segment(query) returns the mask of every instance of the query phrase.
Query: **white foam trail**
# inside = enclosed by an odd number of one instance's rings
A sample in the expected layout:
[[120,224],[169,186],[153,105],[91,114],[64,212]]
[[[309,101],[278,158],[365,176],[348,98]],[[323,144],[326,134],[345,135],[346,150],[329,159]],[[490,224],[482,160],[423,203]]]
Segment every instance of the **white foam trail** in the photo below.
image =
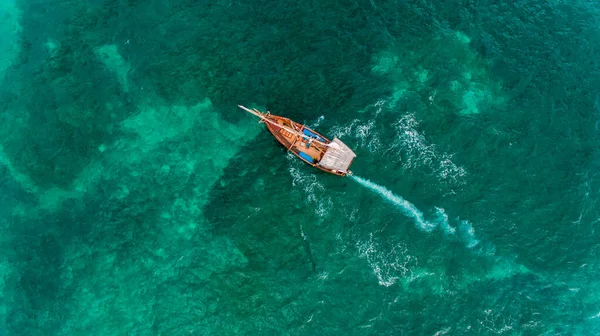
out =
[[368,180],[355,176],[351,176],[354,180],[383,197],[395,205],[407,216],[413,218],[418,227],[426,232],[430,232],[434,229],[436,225],[428,222],[424,219],[423,213],[411,203],[382,186],[376,184]]
[[462,233],[465,237],[467,241],[467,245],[470,249],[471,248],[479,244],[480,241],[475,237],[475,233],[474,229],[471,224],[466,220],[462,220],[461,223],[460,228]]
[[[384,187],[354,175],[350,177],[367,188],[375,192],[396,206],[407,216],[413,219],[418,228],[429,233],[439,226],[442,231],[448,236],[453,236],[457,234],[457,229],[451,226],[447,215],[442,207],[436,207],[437,216],[435,222],[427,221],[424,217],[423,212],[411,203]],[[459,226],[460,238],[465,241],[466,247],[471,248],[476,246],[481,242],[476,238],[474,229],[469,221],[461,220]]]
[[456,229],[449,224],[448,215],[446,214],[444,209],[436,206],[436,210],[438,214],[438,222],[440,226],[445,233],[449,235],[452,235],[456,233]]

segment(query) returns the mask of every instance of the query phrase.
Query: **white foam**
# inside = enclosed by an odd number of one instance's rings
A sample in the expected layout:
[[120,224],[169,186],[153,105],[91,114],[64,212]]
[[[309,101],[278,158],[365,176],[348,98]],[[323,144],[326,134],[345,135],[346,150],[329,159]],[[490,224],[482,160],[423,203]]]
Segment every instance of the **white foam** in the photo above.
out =
[[448,215],[446,214],[444,209],[436,206],[436,210],[438,214],[438,218],[437,221],[444,232],[445,233],[449,235],[452,235],[456,233],[456,229],[449,224]]
[[436,225],[428,222],[424,219],[423,213],[411,203],[400,196],[396,195],[388,189],[382,186],[376,184],[368,180],[355,176],[350,177],[362,185],[375,192],[398,207],[406,216],[411,217],[420,229],[430,233],[434,229]]
[[446,328],[436,332],[434,335],[434,336],[438,336],[445,335],[451,330],[451,327],[448,327]]
[[479,244],[481,242],[476,238],[475,233],[475,231],[473,227],[469,221],[465,220],[463,220],[460,225],[460,229],[462,234],[465,238],[467,242],[467,247],[472,248]]
[[375,120],[370,120],[368,123],[357,126],[356,132],[356,136],[360,139],[362,147],[366,147],[370,152],[376,152],[380,147],[380,142],[377,135],[375,128]]
[[384,105],[385,107],[386,101],[384,100],[379,100],[373,105],[377,108],[375,114],[377,117],[382,111]]
[[502,334],[513,329],[513,325],[517,322],[510,316],[507,317],[504,312],[495,312],[491,309],[486,309],[488,310],[484,310],[484,314],[483,319],[479,319],[479,324],[484,328],[496,334]]
[[348,136],[352,136],[353,130],[356,124],[360,123],[360,120],[356,119],[349,124],[350,125],[342,126],[336,126],[332,127],[330,133],[339,138],[342,138]]
[[[351,178],[367,188],[375,192],[393,204],[404,214],[408,217],[412,218],[417,227],[423,231],[428,232],[432,232],[438,225],[442,231],[448,236],[454,236],[457,229],[451,226],[448,216],[443,208],[439,207],[435,207],[437,216],[435,221],[427,221],[424,216],[423,212],[411,203],[400,196],[397,195],[388,189],[363,178],[353,175]],[[478,245],[480,242],[476,237],[474,228],[468,220],[462,220],[459,225],[460,237],[464,240],[467,247],[472,248]]]
[[312,125],[311,124],[312,128],[317,128],[325,118],[323,115],[322,115],[317,118],[316,123],[315,121]]
[[402,152],[406,158],[402,165],[407,169],[412,169],[425,166],[435,171],[438,177],[442,180],[447,180],[455,183],[462,184],[463,182],[461,178],[466,175],[465,169],[452,162],[452,155],[445,153],[440,153],[437,149],[435,145],[429,143],[424,135],[418,131],[419,123],[413,114],[406,114],[399,119],[394,125],[396,129],[396,140],[387,148],[386,152],[398,150],[397,161],[402,160]]
[[377,152],[381,147],[381,143],[376,128],[375,120],[371,119],[365,123],[355,118],[349,125],[343,126],[336,126],[332,128],[331,133],[335,136],[341,139],[349,137],[358,140],[357,148],[365,148],[371,152]]
[[380,243],[371,234],[368,241],[359,241],[356,245],[360,257],[366,260],[377,278],[379,285],[387,287],[392,286],[401,278],[407,277],[411,281],[413,278],[413,269],[417,264],[417,259],[409,254],[406,246],[402,244],[397,244],[388,252],[381,252],[382,248]]
[[[425,167],[431,168],[442,181],[449,181],[462,184],[461,178],[466,174],[465,169],[455,164],[452,160],[452,155],[438,150],[435,145],[428,141],[425,135],[418,130],[420,125],[414,114],[410,113],[405,114],[392,124],[396,133],[390,145],[389,135],[384,136],[379,132],[377,118],[384,109],[389,110],[393,109],[393,104],[388,104],[385,99],[380,99],[374,104],[367,106],[362,112],[370,111],[370,117],[363,120],[355,119],[349,124],[332,127],[331,133],[341,139],[350,137],[356,139],[358,143],[356,147],[366,149],[373,153],[382,150],[384,156],[392,151],[396,162],[401,161],[405,169],[411,169]],[[385,123],[384,127],[389,129],[389,124]],[[382,144],[389,144],[385,150]]]
[[[462,178],[466,173],[465,169],[455,164],[452,160],[452,155],[439,151],[436,146],[430,143],[422,133],[418,131],[419,123],[413,114],[405,114],[393,124],[396,134],[393,141],[384,149],[382,144],[390,142],[388,137],[382,138],[377,126],[377,118],[386,106],[391,107],[385,100],[378,100],[375,104],[367,106],[363,112],[373,109],[372,116],[364,121],[356,119],[349,124],[341,126],[334,126],[331,131],[333,135],[341,139],[348,138],[356,139],[355,148],[366,149],[373,153],[382,152],[383,156],[391,153],[393,162],[402,162],[404,169],[411,169],[427,167],[434,171],[441,181],[447,181],[458,184],[463,184]],[[384,127],[390,127],[387,123]]]
[[308,201],[315,209],[315,213],[321,218],[325,218],[333,206],[333,201],[328,197],[322,195],[325,189],[314,174],[309,174],[302,171],[303,170],[292,165],[298,164],[294,154],[289,154],[287,157],[290,163],[289,171],[292,177],[292,185],[301,189],[305,194]]

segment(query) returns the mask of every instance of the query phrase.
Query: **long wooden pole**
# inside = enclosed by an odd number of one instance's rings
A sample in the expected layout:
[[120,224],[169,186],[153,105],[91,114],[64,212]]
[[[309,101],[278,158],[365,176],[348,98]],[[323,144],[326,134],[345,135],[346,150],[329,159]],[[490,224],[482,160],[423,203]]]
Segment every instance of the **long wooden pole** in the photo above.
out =
[[[240,105],[237,105],[241,108],[259,117],[263,121],[268,122],[277,127],[283,128],[284,129],[289,132],[298,136],[305,136],[305,135],[294,130],[283,125],[278,124],[274,122],[265,116],[265,114],[255,109],[252,109],[252,110]],[[328,146],[328,144],[323,142],[316,139],[313,139],[313,141],[317,142],[325,146]]]

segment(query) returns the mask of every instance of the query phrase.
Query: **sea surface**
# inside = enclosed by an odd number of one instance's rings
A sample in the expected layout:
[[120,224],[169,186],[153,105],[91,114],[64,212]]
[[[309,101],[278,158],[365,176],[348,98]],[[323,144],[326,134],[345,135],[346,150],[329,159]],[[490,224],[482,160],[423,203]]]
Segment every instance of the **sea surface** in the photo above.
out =
[[[583,0],[335,0],[313,1],[233,0],[43,0],[0,0],[0,335],[166,335],[599,335],[600,323],[600,2]],[[337,136],[356,152],[352,177],[338,177],[312,168],[281,148],[255,117],[238,108],[238,104],[289,117],[331,138]]]

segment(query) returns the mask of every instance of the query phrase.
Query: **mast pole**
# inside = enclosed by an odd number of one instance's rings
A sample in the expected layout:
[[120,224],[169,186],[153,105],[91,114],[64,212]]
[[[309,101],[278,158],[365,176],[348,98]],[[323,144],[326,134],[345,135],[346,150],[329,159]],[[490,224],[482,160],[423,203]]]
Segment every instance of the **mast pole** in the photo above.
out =
[[[261,121],[267,122],[277,127],[282,128],[289,132],[298,136],[305,136],[305,135],[283,125],[278,124],[274,122],[265,116],[265,114],[255,109],[252,109],[252,110],[240,105],[237,105],[241,108],[248,112],[253,114],[258,117],[261,118]],[[329,146],[328,144],[318,140],[317,139],[313,139],[313,141],[317,142],[325,146]]]
[[266,119],[265,115],[264,114],[259,112],[258,110],[254,109],[252,110],[240,105],[237,105],[241,108],[248,112],[257,116],[262,120]]

